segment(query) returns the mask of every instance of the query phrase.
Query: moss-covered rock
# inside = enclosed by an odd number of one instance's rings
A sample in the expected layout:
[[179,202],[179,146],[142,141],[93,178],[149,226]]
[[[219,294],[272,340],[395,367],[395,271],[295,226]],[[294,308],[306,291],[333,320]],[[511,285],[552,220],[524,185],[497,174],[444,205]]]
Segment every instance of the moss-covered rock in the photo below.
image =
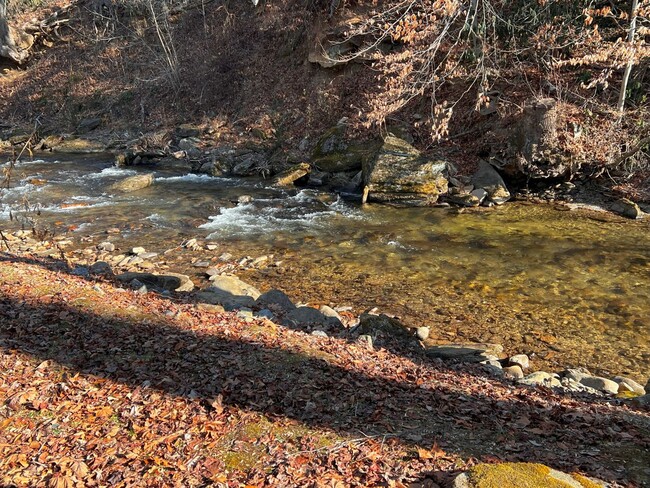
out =
[[455,488],[602,488],[606,484],[577,474],[571,475],[553,469],[541,464],[533,463],[504,463],[502,464],[480,464],[473,467],[469,471],[458,476],[455,480],[453,486]]

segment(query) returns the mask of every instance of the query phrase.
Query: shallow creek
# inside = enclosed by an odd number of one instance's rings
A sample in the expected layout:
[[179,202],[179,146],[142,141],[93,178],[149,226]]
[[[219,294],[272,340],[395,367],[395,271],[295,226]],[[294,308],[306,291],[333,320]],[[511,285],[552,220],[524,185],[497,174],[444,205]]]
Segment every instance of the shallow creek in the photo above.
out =
[[[109,158],[68,158],[57,160],[24,160],[16,166],[10,189],[0,191],[0,228],[16,227],[8,212],[20,213],[25,199],[40,206],[40,224],[79,237],[94,235],[93,244],[109,238],[124,250],[136,244],[158,253],[178,245],[184,238],[195,237],[219,244],[215,251],[202,251],[206,259],[215,259],[226,251],[237,257],[271,255],[283,265],[247,271],[240,276],[261,289],[280,288],[299,302],[351,306],[356,313],[375,307],[382,312],[397,315],[406,325],[430,325],[434,342],[478,341],[502,343],[508,353],[530,353],[534,368],[556,371],[568,366],[586,366],[594,372],[628,375],[644,383],[650,375],[650,221],[629,221],[602,213],[571,211],[557,206],[510,203],[497,208],[463,212],[434,208],[400,209],[376,205],[360,206],[314,190],[280,190],[261,180],[214,178],[202,175],[185,175],[156,169],[156,183],[147,189],[123,195],[112,194],[109,185],[137,171],[113,168]],[[199,271],[191,267],[188,254],[170,267],[198,276]],[[122,234],[106,236],[106,228],[119,227]],[[251,195],[253,202],[236,203],[240,195]]]

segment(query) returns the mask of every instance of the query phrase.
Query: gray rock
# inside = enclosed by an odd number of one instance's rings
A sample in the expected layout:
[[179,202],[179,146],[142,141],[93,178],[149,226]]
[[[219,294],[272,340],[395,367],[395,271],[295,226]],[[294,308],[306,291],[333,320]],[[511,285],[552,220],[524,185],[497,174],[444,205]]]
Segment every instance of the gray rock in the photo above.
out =
[[270,306],[277,307],[285,311],[291,311],[296,309],[296,307],[285,293],[279,290],[274,289],[266,292],[257,298],[256,303],[257,307],[262,308],[266,308]]
[[327,333],[321,330],[315,330],[310,334],[313,336],[319,337],[326,338],[328,337]]
[[567,369],[564,374],[567,377],[581,384],[602,392],[614,395],[618,393],[619,385],[614,381],[601,377],[589,374],[586,370],[572,369]]
[[641,218],[643,215],[643,213],[637,204],[626,198],[622,198],[614,203],[610,208],[611,211],[618,214],[628,218],[635,219]]
[[461,344],[454,344],[436,345],[428,346],[425,351],[428,356],[438,358],[445,360],[455,360],[465,362],[480,362],[486,360],[487,355],[499,354],[503,351],[503,347],[498,344],[466,343]]
[[499,205],[504,203],[510,199],[511,195],[506,186],[505,183],[499,174],[490,164],[482,160],[479,163],[479,168],[470,181],[476,189],[484,189],[487,193],[488,199]]
[[519,365],[511,365],[513,366],[508,366],[504,368],[503,367],[504,376],[507,378],[517,380],[524,378],[524,375],[522,369]]
[[283,323],[287,325],[302,324],[314,324],[323,325],[327,324],[327,318],[320,312],[316,309],[311,307],[303,306],[295,309],[286,314]]
[[185,275],[174,273],[168,273],[164,275],[157,275],[149,273],[126,272],[121,274],[116,277],[117,280],[124,283],[129,283],[135,279],[150,287],[170,291],[185,292],[194,290],[194,283]]
[[149,174],[144,174],[132,176],[125,179],[110,186],[109,189],[113,191],[126,192],[133,192],[138,190],[143,189],[153,184],[154,178],[153,172]]
[[262,309],[257,312],[256,316],[258,317],[265,318],[269,320],[274,320],[275,316],[271,310],[267,309]]
[[416,331],[416,335],[418,339],[422,341],[426,340],[429,336],[430,334],[430,328],[425,326],[421,327],[418,327]]
[[211,265],[210,261],[198,261],[194,263],[193,262],[193,267],[202,268],[207,268]]
[[366,334],[362,334],[356,339],[355,343],[362,346],[372,350],[373,348],[373,341],[372,336]]
[[379,315],[363,314],[359,318],[359,324],[356,329],[356,333],[360,335],[370,335],[373,339],[384,338],[393,338],[402,340],[408,342],[414,342],[415,339],[410,330],[403,325],[399,321],[384,314]]
[[363,168],[363,181],[365,188],[364,192],[370,201],[391,202],[414,205],[425,205],[435,203],[438,199],[439,195],[447,192],[447,180],[443,174],[447,169],[447,163],[440,160],[433,161],[423,157],[419,151],[405,141],[396,137],[388,136],[376,157],[364,163]]
[[508,363],[511,365],[516,365],[520,366],[522,370],[525,370],[529,368],[529,359],[527,355],[523,354],[519,354],[517,355],[512,356],[508,359]]
[[90,274],[98,275],[109,274],[113,273],[112,269],[109,263],[102,261],[98,261],[90,266],[89,270]]
[[619,392],[625,392],[632,393],[637,395],[642,396],[646,394],[646,389],[641,385],[635,381],[629,378],[617,376],[612,379],[619,385]]
[[499,361],[491,360],[481,361],[480,363],[486,371],[496,376],[503,376],[504,373],[502,365]]
[[100,251],[111,252],[115,251],[116,248],[114,244],[108,241],[104,241],[106,242],[99,243],[97,247]]
[[247,296],[252,297],[254,301],[261,295],[260,291],[251,285],[244,282],[235,276],[221,275],[215,275],[209,278],[212,283],[212,285],[206,290],[214,292],[228,293],[234,296]]
[[483,203],[484,201],[488,195],[487,191],[481,188],[480,188],[472,191],[471,190],[471,195],[477,198],[479,202],[479,203]]
[[142,247],[135,247],[131,249],[131,254],[138,255],[142,254],[146,252],[144,248]]
[[159,255],[155,252],[144,252],[137,255],[139,257],[144,260],[152,259],[153,258]]
[[518,381],[521,384],[531,386],[537,386],[539,385],[549,387],[558,387],[562,386],[560,381],[558,375],[542,371],[538,371],[530,374],[526,376]]
[[196,296],[197,301],[204,303],[215,305],[221,305],[225,310],[230,311],[246,308],[252,309],[255,305],[255,301],[252,297],[243,295],[233,295],[229,293],[216,290],[212,290],[209,288],[198,293]]
[[650,407],[650,393],[645,395],[633,398],[631,402],[635,405],[638,406],[646,407]]
[[179,141],[178,146],[181,150],[188,152],[199,149],[197,148],[200,143],[200,139],[193,137],[187,137],[189,138],[184,138]]
[[243,307],[238,310],[237,315],[240,318],[252,318],[254,315],[252,309],[251,309],[247,307]]

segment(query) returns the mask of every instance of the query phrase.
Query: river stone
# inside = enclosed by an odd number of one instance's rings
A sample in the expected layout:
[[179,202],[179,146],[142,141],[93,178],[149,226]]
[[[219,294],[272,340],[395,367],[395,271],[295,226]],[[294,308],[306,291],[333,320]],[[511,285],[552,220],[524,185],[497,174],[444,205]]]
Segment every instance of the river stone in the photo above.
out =
[[456,344],[432,345],[427,347],[425,352],[428,356],[445,360],[456,360],[464,362],[480,362],[490,358],[487,356],[500,354],[503,350],[502,346],[498,344],[468,343]]
[[296,307],[285,293],[279,290],[272,289],[266,292],[258,297],[256,301],[256,306],[259,308],[266,308],[270,306],[274,306],[285,311],[291,311],[296,309]]
[[565,371],[565,376],[588,387],[592,388],[605,393],[614,394],[614,395],[618,393],[619,386],[616,382],[606,378],[595,376],[577,369],[569,369]]
[[136,175],[129,177],[110,186],[109,189],[114,191],[127,192],[131,192],[139,190],[147,187],[153,184],[154,178],[153,172],[148,174],[144,174]]
[[453,488],[540,488],[578,488],[605,487],[610,486],[602,481],[575,474],[571,475],[551,468],[545,465],[534,463],[514,463],[484,464],[477,464],[464,473],[457,476],[452,483]]
[[487,193],[489,200],[499,205],[504,203],[510,199],[511,195],[506,186],[502,178],[499,174],[488,162],[481,160],[477,171],[472,177],[471,182],[476,189],[484,189]]
[[73,138],[67,139],[60,140],[52,145],[48,146],[53,152],[57,152],[73,154],[85,154],[102,153],[107,151],[106,145],[101,142],[78,138]]
[[531,386],[536,386],[540,385],[550,387],[558,387],[562,385],[557,375],[542,371],[538,371],[530,374],[517,381],[521,384]]
[[435,203],[438,199],[439,195],[448,192],[448,183],[442,172],[447,171],[447,163],[439,160],[433,161],[424,158],[419,151],[405,141],[392,136],[387,136],[377,156],[363,164],[363,181],[369,201],[405,203],[412,205],[425,205]]
[[234,296],[248,296],[255,300],[261,295],[260,291],[251,285],[244,282],[235,276],[221,275],[216,275],[209,278],[212,284],[206,291],[210,291],[224,293],[228,293]]
[[619,393],[625,392],[630,393],[637,395],[642,396],[646,394],[646,389],[641,385],[635,381],[625,377],[617,376],[612,379],[619,385]]
[[626,198],[622,198],[614,203],[610,208],[611,211],[618,214],[628,218],[635,219],[642,218],[643,213],[637,204]]
[[382,337],[395,338],[409,342],[414,341],[414,337],[409,329],[407,328],[397,320],[384,314],[379,315],[363,314],[359,318],[359,324],[356,329],[356,333],[360,335],[368,335],[374,338]]
[[286,314],[283,322],[285,325],[304,324],[313,324],[324,325],[328,323],[327,318],[321,312],[314,308],[305,306],[295,308],[295,309]]
[[430,328],[425,326],[421,327],[418,327],[416,331],[416,335],[418,339],[422,341],[426,340],[429,336],[430,334]]
[[146,252],[145,248],[141,247],[135,247],[131,249],[131,254],[136,255],[140,255]]
[[512,355],[508,360],[509,365],[516,365],[520,366],[522,370],[525,370],[529,368],[529,359],[527,355],[523,354]]
[[278,174],[274,179],[274,184],[278,186],[286,186],[298,183],[303,179],[308,176],[311,170],[311,166],[307,163],[300,163]]
[[508,366],[504,368],[503,367],[504,376],[507,378],[517,380],[522,379],[524,376],[522,369],[519,365],[511,365],[513,366]]
[[116,279],[121,282],[128,283],[132,282],[135,279],[148,286],[169,291],[186,292],[194,290],[194,284],[188,276],[175,273],[168,273],[164,275],[157,275],[149,273],[126,272],[117,276]]
[[108,252],[112,252],[115,251],[115,245],[110,242],[106,241],[99,244],[98,244],[97,248],[102,251]]

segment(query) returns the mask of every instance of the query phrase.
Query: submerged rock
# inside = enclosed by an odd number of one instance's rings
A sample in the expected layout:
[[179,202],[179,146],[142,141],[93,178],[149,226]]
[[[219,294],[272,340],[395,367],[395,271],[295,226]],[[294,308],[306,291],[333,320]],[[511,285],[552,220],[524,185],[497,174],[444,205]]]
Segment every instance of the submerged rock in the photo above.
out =
[[144,174],[132,176],[111,185],[110,190],[124,192],[131,192],[139,190],[147,187],[152,185],[154,180],[154,176],[152,172],[148,174]]
[[448,186],[447,180],[443,174],[447,168],[447,163],[440,160],[432,161],[423,157],[419,151],[405,141],[389,135],[385,140],[376,158],[364,164],[363,171],[363,178],[368,200],[382,202],[392,202],[413,205],[426,205],[435,203],[438,199],[439,195],[447,192]]

